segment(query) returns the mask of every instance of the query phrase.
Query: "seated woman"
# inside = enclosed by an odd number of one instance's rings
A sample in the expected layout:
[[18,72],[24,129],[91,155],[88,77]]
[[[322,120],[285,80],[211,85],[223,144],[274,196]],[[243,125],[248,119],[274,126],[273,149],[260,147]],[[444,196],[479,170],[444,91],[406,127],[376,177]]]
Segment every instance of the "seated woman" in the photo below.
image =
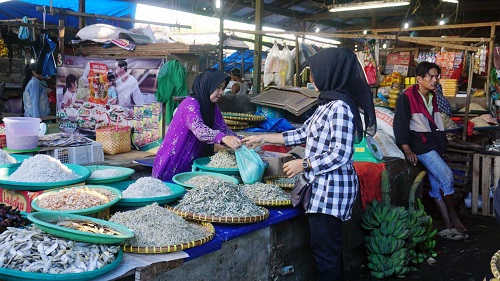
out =
[[174,175],[183,172],[191,171],[191,167],[195,159],[214,155],[214,143],[224,144],[233,149],[235,149],[241,146],[241,140],[228,127],[224,121],[220,110],[216,103],[222,95],[225,87],[229,80],[229,76],[218,70],[209,68],[195,78],[192,87],[190,95],[181,102],[174,115],[164,140],[158,151],[154,162],[152,176],[164,181],[171,180]]

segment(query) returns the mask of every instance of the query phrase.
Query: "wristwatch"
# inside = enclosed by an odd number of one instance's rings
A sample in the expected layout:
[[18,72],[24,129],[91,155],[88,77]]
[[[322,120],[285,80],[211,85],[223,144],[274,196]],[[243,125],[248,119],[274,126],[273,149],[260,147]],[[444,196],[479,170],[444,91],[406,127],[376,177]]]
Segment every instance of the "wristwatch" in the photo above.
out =
[[304,170],[306,171],[311,169],[311,167],[309,165],[308,159],[303,159],[302,165]]

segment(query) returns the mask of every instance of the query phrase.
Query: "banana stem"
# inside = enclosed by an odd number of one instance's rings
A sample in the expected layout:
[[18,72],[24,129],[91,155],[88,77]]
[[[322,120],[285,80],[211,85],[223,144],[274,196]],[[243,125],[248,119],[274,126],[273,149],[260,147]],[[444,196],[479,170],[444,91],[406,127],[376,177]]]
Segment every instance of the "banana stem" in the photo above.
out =
[[425,171],[421,171],[416,177],[411,187],[409,195],[409,204],[408,208],[410,213],[413,213],[415,206],[415,193],[417,189],[420,185],[423,179],[423,178],[426,174],[426,172]]
[[390,206],[390,197],[389,178],[389,173],[387,170],[383,170],[381,173],[381,191],[382,205],[385,206]]

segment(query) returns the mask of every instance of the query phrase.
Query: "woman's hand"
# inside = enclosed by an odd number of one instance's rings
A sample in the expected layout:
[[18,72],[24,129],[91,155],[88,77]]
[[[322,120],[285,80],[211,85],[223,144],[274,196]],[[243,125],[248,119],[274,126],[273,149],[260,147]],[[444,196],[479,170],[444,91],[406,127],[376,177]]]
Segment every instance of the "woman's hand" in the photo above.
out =
[[238,149],[241,146],[242,142],[238,137],[234,136],[226,136],[222,138],[222,142],[230,148],[234,149]]
[[260,134],[262,135],[253,135],[245,137],[242,141],[249,147],[253,147],[264,143],[267,140],[265,139],[266,135],[264,134]]
[[285,173],[289,178],[299,174],[303,172],[304,170],[302,165],[303,159],[296,159],[285,163],[283,166],[283,170]]

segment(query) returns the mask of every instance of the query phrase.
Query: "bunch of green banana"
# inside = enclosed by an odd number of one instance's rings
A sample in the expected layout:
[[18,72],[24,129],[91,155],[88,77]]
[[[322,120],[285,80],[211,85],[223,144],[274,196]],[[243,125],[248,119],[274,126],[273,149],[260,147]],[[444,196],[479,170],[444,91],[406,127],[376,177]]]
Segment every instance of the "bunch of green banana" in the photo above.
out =
[[394,207],[381,204],[375,200],[366,208],[362,221],[362,227],[370,231],[370,235],[365,237],[367,252],[369,261],[368,265],[371,275],[377,278],[383,278],[395,275],[402,278],[409,272],[409,257],[407,249],[405,247],[405,240],[409,237],[410,231],[406,225],[408,217],[408,211],[403,207]]
[[433,238],[437,234],[437,230],[433,228],[433,223],[432,218],[426,213],[423,205],[420,199],[416,199],[416,207],[414,211],[408,215],[408,227],[410,230],[407,245],[410,250],[409,253],[409,257],[412,263],[416,264],[421,263],[431,256],[435,257],[438,255],[434,250],[436,242]]

